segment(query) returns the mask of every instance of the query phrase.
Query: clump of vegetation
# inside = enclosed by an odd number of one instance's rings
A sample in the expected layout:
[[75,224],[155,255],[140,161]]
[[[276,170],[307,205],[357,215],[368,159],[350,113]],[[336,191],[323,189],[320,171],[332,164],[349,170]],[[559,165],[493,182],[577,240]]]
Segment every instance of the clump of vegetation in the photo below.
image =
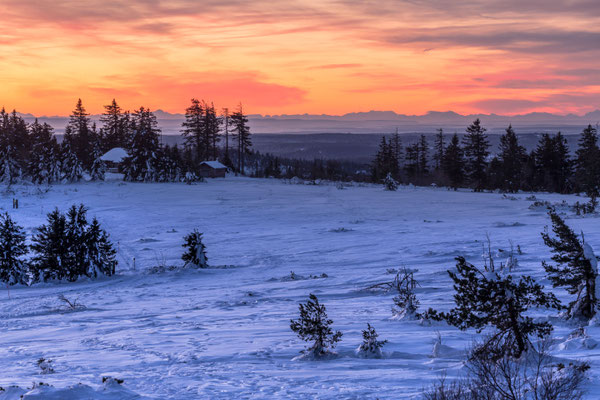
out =
[[310,294],[308,302],[299,305],[300,317],[296,320],[290,320],[290,329],[297,334],[302,341],[311,342],[313,344],[302,352],[306,355],[316,359],[332,354],[331,351],[341,339],[342,334],[339,330],[334,332],[331,326],[334,322],[328,318],[325,305],[319,303],[317,296]]
[[53,361],[42,357],[38,359],[36,363],[38,367],[39,367],[41,371],[40,373],[43,374],[51,374],[55,372],[53,365],[52,366]]
[[391,173],[388,173],[385,178],[384,181],[384,186],[385,190],[390,191],[396,191],[398,187],[398,184],[396,180],[392,177]]

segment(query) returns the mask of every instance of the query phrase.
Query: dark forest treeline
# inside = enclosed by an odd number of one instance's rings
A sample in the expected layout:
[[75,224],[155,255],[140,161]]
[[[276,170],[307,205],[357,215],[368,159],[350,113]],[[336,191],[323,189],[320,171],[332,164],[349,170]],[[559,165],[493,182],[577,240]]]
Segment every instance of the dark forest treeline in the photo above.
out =
[[400,136],[396,134],[389,139],[383,137],[371,169],[371,177],[374,182],[381,182],[389,174],[395,179],[401,182],[425,185],[434,183],[441,186],[448,186],[453,188],[468,187],[476,191],[489,190],[500,190],[508,192],[524,191],[545,191],[561,193],[583,192],[593,198],[598,197],[600,186],[600,152],[597,129],[590,125],[581,132],[576,152],[571,156],[565,137],[559,132],[553,135],[543,133],[534,151],[528,152],[520,145],[513,127],[509,126],[501,137],[497,154],[492,157],[485,129],[477,118],[466,130],[466,135],[460,140],[457,134],[448,137],[440,129],[431,144],[423,134],[418,142],[403,147]]
[[[192,99],[191,106],[187,108],[181,132],[185,139],[185,147],[162,145],[160,138],[161,132],[154,113],[143,106],[132,112],[123,110],[115,100],[104,108],[100,128],[92,121],[80,99],[71,114],[61,144],[56,141],[51,125],[34,122],[28,125],[17,112],[7,113],[3,108],[0,112],[0,182],[10,185],[21,180],[28,180],[34,183],[43,184],[78,182],[86,172],[92,180],[103,180],[106,168],[101,156],[112,148],[121,147],[127,150],[129,157],[124,160],[122,171],[126,181],[149,182],[188,181],[197,179],[199,166],[202,161],[221,159],[225,165],[236,171],[245,171],[245,156],[250,152],[251,142],[248,121],[241,104],[231,114],[227,108],[218,114],[213,104]],[[225,142],[224,149],[218,146],[223,138]]]

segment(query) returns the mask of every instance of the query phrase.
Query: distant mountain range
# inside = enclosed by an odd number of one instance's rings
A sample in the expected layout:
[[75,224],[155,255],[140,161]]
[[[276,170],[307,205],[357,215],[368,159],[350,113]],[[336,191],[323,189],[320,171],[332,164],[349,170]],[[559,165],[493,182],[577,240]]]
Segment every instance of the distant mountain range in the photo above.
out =
[[[390,133],[397,130],[401,133],[426,133],[442,127],[448,133],[455,131],[462,132],[467,125],[477,118],[481,120],[483,125],[492,133],[499,133],[510,124],[520,133],[532,133],[562,131],[568,134],[580,132],[584,126],[590,124],[597,125],[600,121],[600,109],[580,116],[574,114],[560,115],[548,113],[533,113],[511,116],[492,114],[478,114],[462,115],[451,111],[443,112],[431,111],[423,115],[404,115],[389,111],[354,112],[338,116],[322,114],[270,115],[249,115],[249,122],[253,133],[303,134],[301,133]],[[165,135],[178,135],[185,115],[157,110],[154,112]],[[42,122],[46,122],[52,125],[58,133],[62,133],[68,120],[66,116],[43,116],[37,118]],[[30,114],[22,114],[27,121],[33,121],[36,117]],[[92,119],[97,122],[101,116],[93,114]]]

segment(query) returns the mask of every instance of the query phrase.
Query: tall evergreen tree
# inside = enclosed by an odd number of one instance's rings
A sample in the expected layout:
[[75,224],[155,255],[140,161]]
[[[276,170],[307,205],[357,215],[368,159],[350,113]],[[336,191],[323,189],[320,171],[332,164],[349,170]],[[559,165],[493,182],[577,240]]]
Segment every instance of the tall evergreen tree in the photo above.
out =
[[103,154],[101,147],[101,143],[97,139],[93,146],[92,154],[93,162],[90,168],[89,173],[90,177],[92,181],[104,181],[105,177],[106,170],[106,166],[105,162],[101,158]]
[[94,279],[100,275],[111,276],[115,274],[117,264],[116,257],[116,252],[109,238],[108,234],[100,225],[97,219],[93,218],[92,222],[87,230],[85,234],[86,260],[86,266],[85,275]]
[[207,133],[207,139],[208,144],[207,153],[207,158],[211,158],[216,161],[218,157],[218,149],[217,144],[220,140],[220,136],[221,126],[223,123],[222,117],[218,116],[214,106],[212,103],[209,105],[205,103],[204,107],[205,117],[205,125]]
[[524,147],[519,144],[518,139],[511,124],[510,124],[505,133],[500,138],[499,151],[500,149],[499,160],[501,163],[501,184],[503,189],[508,191],[515,192],[521,188],[522,180],[523,165],[526,157],[526,151]]
[[26,159],[30,150],[30,142],[28,128],[25,120],[14,111],[8,115],[3,108],[0,112],[0,182],[10,185],[20,180],[26,167]]
[[464,150],[466,158],[466,170],[469,180],[475,191],[482,191],[485,187],[487,160],[489,153],[488,149],[490,145],[487,139],[486,129],[482,127],[479,119],[476,119],[466,130],[467,133],[463,139]]
[[124,164],[125,180],[137,182],[154,182],[158,180],[158,153],[160,148],[159,143],[159,138],[160,130],[155,115],[148,109],[143,107],[135,111],[132,117],[132,135],[128,150],[129,156],[125,159]]
[[58,182],[62,180],[61,172],[60,151],[56,139],[53,134],[52,127],[46,123],[40,125],[37,119],[31,126],[31,135],[32,149],[29,156],[27,169],[29,175],[34,183],[39,184],[48,184]]
[[77,155],[72,149],[71,145],[72,141],[68,139],[69,131],[67,130],[65,134],[65,138],[61,144],[61,179],[63,183],[72,183],[79,182],[83,176],[83,166]]
[[450,181],[450,186],[456,190],[464,181],[464,168],[465,164],[463,151],[460,145],[458,136],[455,132],[449,144],[444,151],[444,156],[442,162],[442,169]]
[[570,180],[572,173],[572,165],[566,140],[559,131],[553,138],[548,134],[543,133],[533,154],[535,159],[536,179],[535,188],[562,193],[566,193],[570,187]]
[[47,215],[47,223],[38,228],[38,232],[33,238],[33,242],[31,247],[35,254],[32,260],[33,264],[34,280],[47,280],[62,279],[66,277],[68,254],[68,248],[66,234],[66,217],[56,209]]
[[444,149],[445,149],[443,129],[439,128],[437,132],[434,143],[434,156],[433,154],[434,167],[436,171],[442,168],[442,165],[444,157]]
[[575,172],[578,188],[586,193],[590,197],[594,198],[599,195],[600,177],[600,149],[598,146],[598,137],[597,130],[589,124],[588,127],[583,131],[579,140],[579,146],[576,152],[575,167]]
[[69,122],[66,128],[69,130],[72,136],[70,139],[71,150],[75,153],[85,169],[89,169],[93,161],[90,150],[95,140],[94,133],[91,129],[89,114],[83,105],[81,99],[78,99],[76,106],[70,116]]
[[122,108],[118,104],[114,98],[111,103],[104,106],[105,111],[100,118],[102,124],[102,131],[101,150],[104,152],[116,147],[127,148],[129,122],[128,119],[128,114],[123,112]]
[[199,162],[207,159],[208,154],[208,150],[210,147],[210,139],[207,134],[206,124],[203,104],[197,99],[194,98],[190,100],[192,104],[186,109],[185,119],[182,125],[183,128],[181,132],[184,138],[186,147],[194,148],[195,155],[195,159]]
[[235,136],[237,143],[237,152],[238,170],[243,174],[245,173],[244,168],[244,162],[245,156],[249,151],[250,147],[252,146],[250,129],[248,125],[248,119],[243,110],[241,103],[240,103],[237,110],[231,115],[230,119],[232,122],[233,130],[232,134]]
[[421,134],[418,144],[419,154],[419,172],[421,175],[425,175],[429,173],[428,162],[428,158],[429,148],[426,135]]
[[25,233],[22,227],[17,224],[13,221],[8,213],[0,214],[0,281],[10,285],[20,283],[27,284],[27,270],[24,258],[28,249],[25,243]]

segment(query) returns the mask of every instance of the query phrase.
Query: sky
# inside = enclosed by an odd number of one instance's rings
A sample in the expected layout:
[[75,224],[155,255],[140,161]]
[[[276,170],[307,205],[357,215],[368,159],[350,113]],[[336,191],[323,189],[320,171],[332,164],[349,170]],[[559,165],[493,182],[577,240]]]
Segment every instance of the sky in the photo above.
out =
[[183,113],[192,97],[212,101],[217,108],[234,108],[241,102],[248,114],[338,114],[374,110],[391,110],[403,114],[419,115],[431,110],[470,113],[520,114],[529,112],[582,113],[600,109],[600,1],[596,0],[394,0],[302,0],[271,1],[255,0],[0,0],[0,106],[37,115],[64,115],[70,113],[79,97],[90,112],[97,113],[114,98],[126,109],[145,107]]

